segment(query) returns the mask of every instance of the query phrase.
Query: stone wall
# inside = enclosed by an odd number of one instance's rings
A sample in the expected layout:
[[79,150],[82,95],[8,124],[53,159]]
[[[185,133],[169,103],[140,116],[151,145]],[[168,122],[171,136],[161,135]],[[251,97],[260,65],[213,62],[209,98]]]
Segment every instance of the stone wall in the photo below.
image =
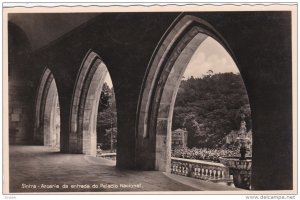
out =
[[34,85],[32,81],[29,77],[33,73],[25,69],[30,66],[30,58],[31,50],[29,42],[25,34],[19,27],[14,24],[9,23],[9,56],[8,60],[9,64],[8,71],[8,82],[9,116],[3,116],[8,117],[9,121],[9,144],[29,144],[32,139],[32,133],[34,122],[34,116],[32,112],[34,110],[33,106],[34,100],[30,97],[32,97],[32,90],[34,89]]
[[27,82],[20,81],[14,80],[10,80],[9,83],[9,98],[10,102],[9,107],[9,143],[12,144],[29,144],[31,136],[28,133],[30,130],[34,121],[31,117],[33,116],[30,114],[31,110],[31,109],[30,105],[26,105],[24,104],[24,100],[26,100],[27,94],[28,89],[32,87],[28,86],[26,87]]

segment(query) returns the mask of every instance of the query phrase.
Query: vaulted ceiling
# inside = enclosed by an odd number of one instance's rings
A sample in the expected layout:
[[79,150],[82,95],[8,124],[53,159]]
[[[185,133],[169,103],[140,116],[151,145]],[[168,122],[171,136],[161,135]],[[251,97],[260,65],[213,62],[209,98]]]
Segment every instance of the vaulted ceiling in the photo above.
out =
[[100,13],[17,13],[19,14],[9,13],[8,18],[9,22],[13,23],[18,26],[24,31],[28,38],[31,46],[32,50],[36,50],[42,47],[55,40],[79,26],[85,23]]

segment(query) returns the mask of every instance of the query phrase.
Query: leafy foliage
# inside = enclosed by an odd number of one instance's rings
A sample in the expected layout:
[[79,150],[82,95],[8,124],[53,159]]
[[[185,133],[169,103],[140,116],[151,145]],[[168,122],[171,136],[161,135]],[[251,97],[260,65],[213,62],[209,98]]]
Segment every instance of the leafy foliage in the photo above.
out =
[[110,134],[105,133],[107,132],[108,129],[108,133],[113,127],[114,132],[118,131],[117,130],[116,128],[117,124],[117,115],[116,111],[115,100],[113,90],[113,88],[109,88],[109,87],[105,82],[103,85],[99,103],[97,121],[97,143],[101,143],[102,144],[101,148],[104,149],[109,149],[110,147]]
[[104,82],[101,93],[100,100],[99,105],[100,103],[98,110],[99,112],[103,112],[104,111],[110,107],[109,102],[110,104],[111,94],[112,90],[109,87],[106,82]]
[[247,125],[247,130],[251,129],[251,116],[249,103],[247,93],[240,74],[228,73],[213,74],[215,75],[210,74],[199,78],[192,77],[186,80],[182,80],[177,96],[174,108],[172,128],[173,130],[184,127],[188,130],[188,147],[191,148],[195,147],[200,148],[206,147],[209,148],[221,148],[225,143],[225,136],[230,133],[231,130],[239,130],[241,119],[243,116]]

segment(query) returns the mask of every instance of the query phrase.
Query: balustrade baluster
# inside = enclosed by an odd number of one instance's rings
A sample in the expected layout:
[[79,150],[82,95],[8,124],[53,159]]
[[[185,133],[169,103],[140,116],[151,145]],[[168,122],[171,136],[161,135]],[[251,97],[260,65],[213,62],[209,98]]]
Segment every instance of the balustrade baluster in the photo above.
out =
[[208,176],[208,173],[209,171],[206,167],[205,172],[205,176]]
[[197,166],[193,166],[194,170],[193,175],[195,177],[197,177],[197,170],[198,170]]
[[188,166],[186,166],[185,176],[188,176],[189,170]]
[[186,165],[185,176],[187,176],[189,169],[188,170],[188,165]]
[[186,167],[185,176],[187,176],[189,171],[188,164]]
[[217,178],[220,179],[221,177],[220,178],[221,173],[220,170],[217,170]]

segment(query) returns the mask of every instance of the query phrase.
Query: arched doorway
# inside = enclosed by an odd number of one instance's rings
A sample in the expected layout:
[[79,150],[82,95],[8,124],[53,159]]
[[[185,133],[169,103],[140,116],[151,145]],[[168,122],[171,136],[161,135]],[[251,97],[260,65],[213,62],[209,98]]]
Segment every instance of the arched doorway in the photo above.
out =
[[116,153],[117,135],[118,131],[117,130],[117,117],[115,97],[114,89],[112,83],[111,78],[108,73],[104,81],[102,88],[98,109],[97,124],[97,156],[101,157],[116,160]]
[[[98,109],[102,110],[100,109],[105,105],[100,105],[102,91],[107,91],[107,79],[109,76],[108,70],[106,66],[102,60],[99,55],[92,51],[89,51],[84,60],[80,70],[77,77],[75,89],[73,95],[73,101],[71,111],[71,128],[69,144],[69,148],[70,153],[81,153],[96,156],[99,145],[97,145],[97,123]],[[112,89],[112,82],[110,85],[110,89]]]
[[178,90],[184,73],[194,54],[200,45],[209,37],[218,42],[228,53],[232,58],[235,63],[237,63],[234,56],[226,42],[222,37],[211,25],[196,17],[187,15],[185,16],[180,16],[163,37],[160,42],[149,64],[147,74],[144,80],[140,97],[138,110],[137,129],[137,140],[138,142],[136,150],[137,158],[136,162],[137,168],[170,172],[171,158],[171,143],[172,121],[174,106]]
[[60,113],[58,93],[56,83],[53,75],[50,70],[46,68],[41,79],[36,101],[35,125],[34,138],[34,144],[41,145],[49,146],[53,147],[60,148]]
[[[251,174],[252,136],[252,126],[251,113],[248,96],[243,80],[237,67],[227,51],[216,41],[212,38],[208,36],[197,49],[189,62],[181,79],[174,106],[172,119],[171,146],[172,151],[171,156],[171,173],[211,181],[218,183],[231,185],[235,181],[235,186],[249,189],[250,180],[248,175]],[[246,170],[242,172],[248,176],[243,178],[244,183],[239,185],[238,173],[240,173],[232,162],[239,163],[240,159],[248,161],[242,163]],[[242,145],[245,152],[245,157],[241,158],[240,152]]]
[[[182,157],[193,158],[198,157],[203,160],[218,161],[218,157],[223,156],[228,156],[233,154],[238,154],[238,143],[236,139],[240,132],[241,124],[246,125],[247,137],[251,143],[251,132],[252,126],[251,117],[251,113],[248,96],[243,80],[236,65],[226,50],[215,40],[208,36],[196,50],[188,64],[182,77],[180,85],[177,93],[172,120],[172,150],[177,149],[176,157]],[[200,153],[203,155],[189,155]]]

